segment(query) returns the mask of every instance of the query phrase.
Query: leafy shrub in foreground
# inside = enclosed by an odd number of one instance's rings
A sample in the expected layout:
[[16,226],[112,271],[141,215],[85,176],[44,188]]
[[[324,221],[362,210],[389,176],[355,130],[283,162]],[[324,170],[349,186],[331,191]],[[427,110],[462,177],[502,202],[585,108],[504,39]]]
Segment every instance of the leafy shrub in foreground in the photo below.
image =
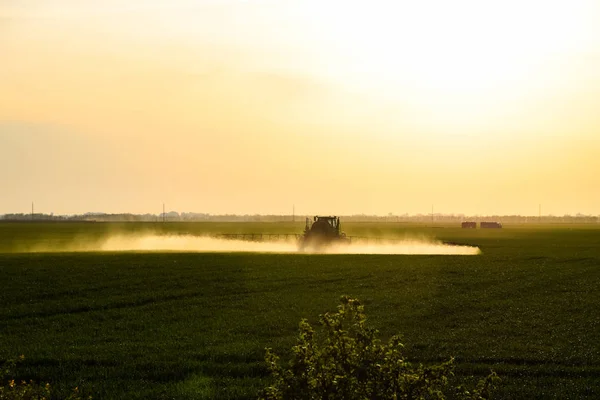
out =
[[450,387],[448,379],[452,375],[453,359],[437,365],[427,366],[411,364],[404,359],[402,350],[403,346],[397,336],[392,337],[386,344],[377,339],[378,330],[366,327],[364,309],[358,300],[343,296],[337,312],[320,315],[320,324],[324,331],[319,336],[305,319],[300,322],[297,344],[292,348],[293,355],[288,368],[280,366],[279,357],[268,348],[266,352],[266,360],[274,382],[260,393],[259,398],[267,400],[302,399],[445,399],[447,395],[462,399],[488,399],[495,384],[499,379],[493,371],[488,377],[479,381],[478,385],[472,390],[467,390],[464,386]]
[[[17,364],[16,360],[9,360],[0,367],[0,400],[46,400],[52,398],[51,385],[48,383],[42,385],[37,383],[32,380],[28,382],[23,380],[17,382],[12,376],[13,372]],[[81,400],[82,398],[77,386],[65,400]],[[24,360],[24,356],[20,355],[18,361]],[[87,398],[92,399],[91,396]]]

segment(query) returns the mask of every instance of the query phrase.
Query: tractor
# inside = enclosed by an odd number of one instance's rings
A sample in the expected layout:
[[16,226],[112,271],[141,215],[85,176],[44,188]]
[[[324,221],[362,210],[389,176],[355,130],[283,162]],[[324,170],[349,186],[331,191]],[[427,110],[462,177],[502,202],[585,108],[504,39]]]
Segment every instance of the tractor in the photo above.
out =
[[314,216],[312,224],[309,218],[306,219],[306,224],[303,236],[300,238],[299,247],[300,250],[310,249],[311,250],[318,250],[329,245],[336,243],[346,244],[350,243],[350,239],[346,237],[346,234],[342,232],[339,217],[333,216]]

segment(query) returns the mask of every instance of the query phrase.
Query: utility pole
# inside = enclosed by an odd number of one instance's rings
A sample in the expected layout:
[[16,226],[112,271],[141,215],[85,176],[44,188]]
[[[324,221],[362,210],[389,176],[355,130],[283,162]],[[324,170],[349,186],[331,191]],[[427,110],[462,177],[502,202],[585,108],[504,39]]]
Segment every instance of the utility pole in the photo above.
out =
[[433,226],[434,220],[434,206],[432,203],[431,210],[431,222]]
[[163,204],[163,213],[162,211],[163,219],[163,224],[166,220],[165,207],[165,206],[164,202]]
[[32,201],[31,210],[31,219],[33,222],[34,216],[34,204]]
[[295,222],[295,203],[293,206],[293,211],[292,218],[293,218],[292,222]]
[[539,215],[538,222],[542,223],[541,222],[541,202],[539,205]]

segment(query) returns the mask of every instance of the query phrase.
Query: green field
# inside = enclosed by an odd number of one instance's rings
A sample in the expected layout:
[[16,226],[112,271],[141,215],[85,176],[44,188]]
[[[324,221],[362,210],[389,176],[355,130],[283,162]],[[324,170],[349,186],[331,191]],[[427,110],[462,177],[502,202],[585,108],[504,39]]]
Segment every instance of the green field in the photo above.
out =
[[[97,399],[116,398],[234,399],[253,398],[268,379],[263,361],[265,346],[285,355],[293,343],[299,320],[304,316],[314,323],[321,312],[334,310],[342,293],[364,300],[369,321],[386,337],[399,332],[405,340],[408,359],[419,362],[438,361],[456,357],[458,379],[474,380],[494,369],[503,380],[495,398],[600,398],[600,225],[511,225],[501,230],[464,230],[448,226],[433,227],[394,223],[350,223],[343,226],[348,235],[430,238],[479,246],[483,253],[477,256],[333,255],[230,253],[59,252],[78,242],[96,243],[111,234],[134,235],[141,232],[161,234],[199,234],[219,232],[301,232],[304,223],[0,223],[0,361],[24,354],[27,358],[18,370],[19,376],[52,383],[63,394],[76,385]],[[41,244],[57,253],[25,253]]]

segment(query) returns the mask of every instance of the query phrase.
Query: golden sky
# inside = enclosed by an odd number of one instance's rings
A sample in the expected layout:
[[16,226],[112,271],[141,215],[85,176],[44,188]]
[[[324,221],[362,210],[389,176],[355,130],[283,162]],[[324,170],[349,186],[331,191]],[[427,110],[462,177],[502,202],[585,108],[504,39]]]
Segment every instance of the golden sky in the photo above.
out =
[[600,213],[600,1],[459,0],[455,1],[177,0],[102,0],[0,0],[0,213],[27,212],[33,200],[38,212],[77,213],[86,211],[159,213],[164,201],[169,210],[221,213],[290,213],[294,203],[297,213],[369,214],[429,213],[433,203],[437,213],[536,215],[541,202],[544,214]]

